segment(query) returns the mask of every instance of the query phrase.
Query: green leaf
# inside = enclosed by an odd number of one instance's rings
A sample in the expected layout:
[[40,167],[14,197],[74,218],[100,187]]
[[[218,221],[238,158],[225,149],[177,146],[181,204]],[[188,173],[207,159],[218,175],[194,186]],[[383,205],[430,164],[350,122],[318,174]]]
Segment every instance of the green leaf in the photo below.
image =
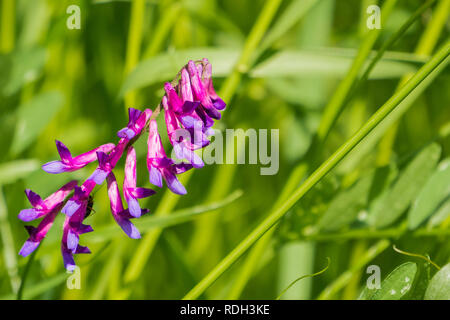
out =
[[387,226],[396,221],[407,208],[420,191],[434,169],[441,153],[441,147],[436,144],[431,144],[420,152],[408,165],[400,174],[399,178],[389,190],[375,202],[370,211],[370,223],[378,228]]
[[411,300],[423,300],[425,292],[428,286],[431,277],[430,276],[430,271],[431,265],[428,261],[424,263],[419,265],[418,271],[415,279],[413,288],[408,298]]
[[375,170],[369,174],[363,177],[350,188],[339,193],[331,202],[327,210],[318,223],[319,228],[328,231],[333,231],[348,225],[356,219],[358,214],[367,204],[370,188],[375,174]]
[[450,300],[450,263],[442,268],[435,274],[431,280],[425,293],[424,300]]
[[[253,77],[292,77],[329,76],[340,77],[344,76],[351,65],[355,54],[354,51],[330,48],[319,50],[291,50],[281,51],[257,66],[250,75]],[[393,58],[387,53],[383,59],[376,65],[370,75],[370,79],[380,79],[397,78],[409,72],[413,72],[417,70],[417,63],[421,60],[416,60],[415,56],[410,55],[400,58]],[[414,59],[414,63],[407,60]]]
[[40,165],[39,161],[35,159],[25,159],[21,160],[16,160],[9,162],[0,164],[0,184],[6,184],[15,182],[19,179],[27,177],[31,173],[39,169]]
[[381,289],[373,289],[371,290],[366,287],[361,295],[361,299],[376,300],[398,300],[405,296],[410,290],[412,286],[417,271],[417,267],[416,263],[411,262],[407,262],[399,266],[392,271],[381,284]]
[[42,131],[52,119],[63,103],[63,97],[58,91],[47,91],[49,92],[42,93],[35,97],[30,101],[20,106],[19,107],[17,113],[17,123],[12,145],[12,153],[16,155],[26,149]]
[[445,198],[450,195],[450,159],[443,160],[436,170],[426,183],[414,203],[409,212],[408,219],[409,228],[412,229],[416,228],[429,217],[431,216]]
[[448,198],[436,211],[433,215],[429,222],[427,226],[427,228],[433,228],[439,225],[445,221],[450,215],[450,198]]

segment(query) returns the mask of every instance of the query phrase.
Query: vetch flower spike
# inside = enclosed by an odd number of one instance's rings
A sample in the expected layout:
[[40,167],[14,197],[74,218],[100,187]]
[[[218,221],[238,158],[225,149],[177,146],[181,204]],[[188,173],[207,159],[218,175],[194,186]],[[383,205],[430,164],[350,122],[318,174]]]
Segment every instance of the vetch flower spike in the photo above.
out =
[[56,140],[56,144],[58,152],[60,156],[61,160],[57,160],[49,162],[43,165],[42,169],[48,173],[54,174],[58,174],[58,173],[75,171],[98,159],[96,154],[98,151],[107,153],[111,151],[115,146],[114,144],[110,143],[102,145],[95,149],[89,151],[73,158],[68,148],[60,141]]
[[123,189],[123,193],[129,209],[129,213],[134,217],[138,218],[141,214],[141,209],[139,203],[137,199],[144,198],[148,197],[156,193],[154,190],[146,188],[136,188],[136,154],[135,149],[131,146],[128,150],[125,167],[125,175]]
[[[140,233],[131,220],[149,212],[149,209],[141,209],[138,199],[147,197],[155,193],[153,189],[137,187],[136,152],[133,145],[140,137],[147,125],[149,129],[147,161],[150,182],[155,186],[163,187],[163,178],[171,192],[182,195],[188,193],[176,176],[193,168],[199,168],[204,166],[203,160],[194,152],[210,144],[209,137],[213,132],[214,119],[222,117],[219,111],[225,109],[225,103],[218,96],[213,88],[211,66],[207,59],[195,62],[191,61],[182,69],[175,80],[164,85],[165,95],[153,114],[151,109],[138,110],[130,107],[128,111],[129,117],[127,126],[116,133],[120,138],[117,144],[109,143],[74,157],[66,146],[56,139],[56,146],[61,159],[47,163],[42,166],[44,171],[54,174],[74,171],[84,167],[92,162],[97,161],[98,165],[92,174],[79,187],[76,181],[71,181],[44,200],[30,189],[24,190],[33,208],[21,210],[18,216],[20,220],[27,221],[43,218],[37,226],[26,226],[29,236],[18,254],[26,257],[36,249],[47,234],[60,210],[65,216],[61,248],[65,268],[72,273],[75,268],[74,254],[90,253],[89,247],[80,245],[80,235],[94,231],[92,227],[83,223],[92,209],[93,191],[96,185],[100,185],[107,181],[111,210],[114,219],[130,238],[140,238]],[[167,156],[163,147],[155,119],[163,110],[168,136],[176,157],[187,162],[176,162]],[[123,194],[129,209],[124,209],[117,181],[112,172],[126,151],[126,156]],[[73,195],[67,200],[71,191]]]

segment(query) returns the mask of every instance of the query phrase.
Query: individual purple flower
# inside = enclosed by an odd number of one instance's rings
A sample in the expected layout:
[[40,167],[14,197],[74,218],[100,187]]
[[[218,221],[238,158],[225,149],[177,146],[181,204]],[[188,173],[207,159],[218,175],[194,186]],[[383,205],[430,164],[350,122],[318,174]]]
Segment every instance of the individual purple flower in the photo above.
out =
[[148,197],[156,193],[154,190],[146,188],[136,188],[136,154],[135,149],[131,146],[128,150],[125,167],[125,175],[123,189],[123,193],[129,209],[129,212],[132,216],[137,218],[140,217],[142,211],[140,207],[139,203],[137,199],[144,198]]
[[23,245],[18,254],[25,257],[32,253],[40,244],[45,237],[49,230],[53,224],[55,218],[61,208],[61,205],[59,205],[56,207],[45,216],[43,220],[39,223],[38,227],[28,226],[24,226],[29,234],[29,237]]
[[[198,101],[199,105],[191,114],[184,113],[179,119],[185,128],[189,128],[193,127],[199,121],[203,121],[203,132],[205,133],[209,128],[213,126],[214,120],[206,114],[202,105]],[[188,71],[184,67],[181,72],[181,78],[179,82],[178,88],[180,93],[182,102],[184,103],[187,101],[194,101],[190,78]]]
[[222,105],[220,104],[215,105],[210,96],[209,91],[205,88],[203,83],[201,79],[202,74],[191,59],[188,63],[187,69],[189,74],[193,94],[196,101],[200,101],[201,105],[203,106],[205,111],[207,115],[214,119],[220,119],[221,115],[217,106],[222,107]]
[[133,139],[137,135],[139,134],[151,115],[151,111],[148,109],[143,112],[139,110],[132,108],[128,108],[129,118],[129,122],[127,126],[119,131],[117,135],[122,138],[126,138],[129,140]]
[[214,106],[217,110],[224,110],[226,106],[226,104],[217,94],[214,88],[212,80],[212,66],[209,62],[208,59],[204,58],[203,60],[202,58],[202,65],[198,65],[203,68],[202,69],[202,84]]
[[[113,216],[116,221],[122,229],[130,238],[137,239],[141,237],[140,233],[138,230],[130,220],[135,217],[130,214],[129,209],[124,209],[120,195],[117,182],[115,176],[111,171],[107,178],[108,190],[108,194],[110,201],[110,205]],[[141,209],[141,212],[139,216],[149,212],[147,209]]]
[[74,188],[77,184],[77,181],[73,180],[66,184],[57,191],[49,196],[43,201],[40,196],[29,189],[24,190],[28,199],[33,207],[33,208],[21,210],[18,216],[19,219],[26,222],[34,220],[39,218],[49,213],[56,207],[63,202],[66,197]]
[[164,109],[164,113],[167,130],[170,142],[173,146],[176,157],[180,159],[186,159],[196,168],[200,168],[205,165],[199,156],[193,151],[208,144],[209,142],[202,131],[202,122],[198,121],[195,125],[192,131],[181,127],[177,119],[175,114],[169,106],[167,98],[164,96],[162,99],[162,105]]
[[60,141],[56,140],[56,146],[61,159],[61,160],[52,161],[45,164],[42,167],[43,170],[49,173],[56,174],[64,172],[68,172],[77,170],[96,160],[97,158],[96,152],[110,152],[115,146],[114,144],[110,143],[102,145],[95,149],[89,151],[73,158],[68,148]]
[[63,228],[63,235],[62,239],[61,248],[64,264],[67,271],[72,272],[76,266],[74,261],[73,254],[84,254],[91,253],[88,247],[83,246],[79,245],[79,235],[86,233],[94,231],[91,226],[82,223],[85,218],[85,215],[87,206],[87,202],[83,202],[80,206],[76,211],[71,217],[67,216],[64,223]]
[[94,188],[96,184],[93,180],[87,179],[80,187],[76,186],[74,190],[74,194],[72,198],[67,201],[67,202],[61,211],[63,213],[70,217],[78,211],[82,205],[86,205],[91,192]]
[[182,195],[187,193],[184,187],[177,178],[176,175],[184,172],[192,168],[192,165],[184,163],[175,164],[173,160],[167,157],[161,142],[161,138],[157,130],[157,123],[155,120],[151,120],[149,126],[147,165],[149,172],[149,178],[151,183],[156,186],[162,187],[162,179],[164,178],[169,189],[174,193]]
[[22,210],[19,215],[19,218],[24,221],[30,221],[44,216],[43,220],[39,223],[38,227],[29,226],[25,226],[30,236],[20,250],[19,254],[25,257],[36,249],[44,238],[51,227],[57,214],[58,214],[62,206],[63,202],[72,189],[76,186],[77,182],[74,180],[66,184],[57,191],[44,200],[42,200],[40,196],[28,189],[25,192],[30,202],[34,208]]

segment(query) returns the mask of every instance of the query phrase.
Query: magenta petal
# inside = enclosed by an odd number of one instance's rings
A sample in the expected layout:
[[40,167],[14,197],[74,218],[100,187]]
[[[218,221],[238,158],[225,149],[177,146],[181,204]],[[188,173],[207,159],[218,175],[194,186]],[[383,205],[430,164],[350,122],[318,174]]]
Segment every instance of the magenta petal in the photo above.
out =
[[136,187],[136,153],[134,148],[130,147],[128,150],[126,158],[125,168],[124,189],[132,187],[130,188]]
[[175,173],[176,174],[180,174],[185,172],[193,168],[192,164],[181,162],[183,163],[176,164],[172,167]]
[[188,114],[193,112],[200,104],[199,102],[187,101],[185,101],[182,107],[182,112]]
[[91,252],[89,248],[85,246],[78,245],[75,253],[78,254],[90,254]]
[[117,132],[118,137],[123,138],[125,138],[131,140],[136,135],[135,132],[131,129],[126,127]]
[[69,163],[72,158],[71,154],[68,148],[61,142],[57,140],[55,140],[57,149],[58,152],[62,161],[66,163]]
[[93,181],[98,185],[104,184],[103,183],[106,178],[108,174],[108,172],[102,169],[97,168],[88,179]]
[[81,205],[73,200],[69,200],[66,204],[61,211],[63,213],[70,217],[79,209]]
[[162,176],[159,170],[156,168],[152,166],[150,168],[149,177],[150,183],[158,187],[162,188],[163,185],[162,180]]
[[166,182],[169,189],[176,194],[182,195],[187,194],[187,192],[185,188],[180,182],[174,174],[168,170],[164,170],[164,177]]
[[129,120],[130,123],[135,123],[138,119],[141,114],[141,111],[137,109],[133,108],[128,108]]
[[122,229],[129,237],[133,239],[137,239],[141,238],[140,232],[130,220],[122,218],[117,220],[118,223]]
[[216,98],[218,99],[212,99],[214,107],[219,110],[224,110],[226,106],[226,103],[220,98]]
[[129,188],[128,190],[132,197],[140,199],[148,197],[156,193],[154,190],[147,188]]
[[141,214],[141,209],[138,200],[134,198],[129,198],[127,200],[129,212],[133,217],[138,218],[139,218]]
[[64,265],[67,271],[72,272],[75,270],[76,266],[71,251],[68,250],[64,248],[62,250]]
[[108,155],[105,152],[99,151],[96,152],[98,161],[100,167],[105,167],[108,163],[108,159],[109,159]]
[[32,208],[30,209],[25,209],[21,210],[18,216],[19,219],[23,221],[28,222],[36,219],[42,216],[42,212],[36,210]]
[[88,233],[94,231],[92,227],[93,226],[81,224],[78,229],[78,233],[81,234]]
[[26,188],[25,193],[31,205],[34,207],[38,206],[43,204],[43,202],[40,196],[29,189],[27,189]]
[[18,254],[24,257],[28,256],[30,254],[39,246],[40,242],[29,240],[27,240],[24,244]]
[[67,248],[73,252],[71,253],[75,253],[76,249],[78,245],[79,240],[79,236],[71,230],[69,230],[67,236]]
[[62,162],[58,160],[54,160],[56,161],[51,161],[43,165],[42,164],[42,168],[45,172],[53,174],[57,174],[65,172],[70,171],[70,167]]

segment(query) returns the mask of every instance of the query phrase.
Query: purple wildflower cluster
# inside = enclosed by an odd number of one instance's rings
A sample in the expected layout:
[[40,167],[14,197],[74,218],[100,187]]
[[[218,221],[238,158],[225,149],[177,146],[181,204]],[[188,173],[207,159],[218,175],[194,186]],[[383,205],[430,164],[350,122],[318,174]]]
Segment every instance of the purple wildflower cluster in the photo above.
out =
[[[37,227],[25,226],[30,236],[18,253],[25,257],[34,251],[47,234],[59,212],[65,214],[61,247],[65,268],[71,272],[75,267],[73,254],[90,253],[90,249],[79,244],[80,235],[93,231],[92,227],[83,223],[90,208],[89,200],[96,185],[100,185],[107,181],[111,211],[114,219],[128,236],[133,239],[140,238],[140,233],[130,220],[150,212],[141,208],[138,200],[153,195],[155,191],[147,188],[137,187],[136,152],[132,145],[148,127],[148,142],[147,165],[150,183],[161,188],[164,180],[170,190],[176,194],[183,195],[188,193],[176,176],[192,168],[201,168],[204,164],[200,157],[193,152],[208,145],[214,121],[221,118],[221,112],[226,105],[213,89],[211,65],[206,58],[198,62],[191,61],[182,69],[174,82],[165,84],[164,88],[166,93],[154,114],[149,108],[142,111],[130,108],[128,125],[118,132],[119,141],[116,145],[109,143],[77,156],[73,157],[68,148],[60,141],[56,141],[56,146],[61,159],[49,162],[42,166],[43,171],[53,174],[74,171],[84,167],[92,162],[97,161],[98,166],[90,177],[80,185],[74,179],[44,200],[30,189],[24,190],[33,208],[21,210],[18,217],[25,222],[43,218]],[[164,112],[168,136],[176,157],[182,162],[177,162],[167,156],[162,144],[155,119],[161,108]],[[128,208],[124,208],[118,185],[113,170],[124,153],[126,153],[125,174],[122,192]]]

